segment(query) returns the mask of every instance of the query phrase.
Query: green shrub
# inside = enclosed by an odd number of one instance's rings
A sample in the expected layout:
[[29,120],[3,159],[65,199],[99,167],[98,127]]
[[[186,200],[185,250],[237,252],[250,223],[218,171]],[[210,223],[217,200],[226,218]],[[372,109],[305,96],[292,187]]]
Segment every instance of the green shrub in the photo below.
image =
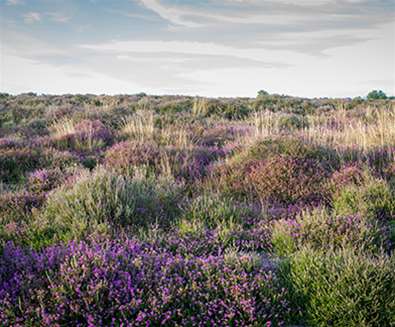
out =
[[7,183],[17,183],[23,181],[25,176],[26,172],[32,171],[40,166],[42,160],[41,155],[41,151],[37,149],[32,149],[25,147],[27,148],[22,148],[0,149],[0,181]]
[[295,219],[281,220],[274,223],[272,241],[277,254],[282,256],[290,254],[296,251],[306,245],[316,250],[330,248],[335,248],[350,247],[374,253],[380,251],[386,240],[386,235],[382,233],[377,224],[368,221],[359,215],[341,216],[335,216],[330,214],[326,209],[318,209],[304,212]]
[[235,205],[231,199],[220,196],[216,194],[204,194],[194,199],[184,215],[183,218],[188,221],[195,222],[202,222],[204,226],[211,228],[217,227],[220,225],[230,223],[242,223],[245,217],[250,213],[248,209]]
[[132,179],[104,171],[99,171],[82,177],[71,187],[65,186],[50,195],[42,214],[48,231],[53,230],[56,235],[59,231],[61,239],[78,238],[96,230],[103,231],[125,227],[133,228],[146,227],[157,222],[161,226],[168,226],[170,222],[178,213],[177,203],[179,191],[178,186],[171,182],[134,177]]
[[302,310],[309,326],[345,326],[395,326],[395,258],[382,255],[375,257],[367,257],[348,249],[346,250],[324,252],[305,248],[293,256],[291,260],[290,273],[286,277],[293,288],[296,303],[304,306]]
[[381,221],[385,221],[394,217],[395,217],[395,195],[387,183],[383,180],[372,178],[362,186],[352,185],[346,186],[333,196],[333,206],[336,213],[343,215],[347,215],[359,213],[371,219],[378,219]]
[[308,122],[306,118],[300,115],[292,114],[288,115],[285,115],[280,117],[278,122],[278,126],[280,130],[287,131],[292,131],[300,129],[307,128],[308,126]]
[[260,141],[253,145],[240,155],[240,160],[244,161],[249,160],[261,160],[280,155],[301,159],[315,160],[320,161],[322,166],[331,171],[335,169],[339,166],[339,158],[334,150],[314,145],[308,144],[301,140],[294,138],[285,137],[283,138],[276,138]]
[[387,99],[387,95],[381,90],[372,90],[372,91],[368,93],[367,98],[369,100],[386,99]]

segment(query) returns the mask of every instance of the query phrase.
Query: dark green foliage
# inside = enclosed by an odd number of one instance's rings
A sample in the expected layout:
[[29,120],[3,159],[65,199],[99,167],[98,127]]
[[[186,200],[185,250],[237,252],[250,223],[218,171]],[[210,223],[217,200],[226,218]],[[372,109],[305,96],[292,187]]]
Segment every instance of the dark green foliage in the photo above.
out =
[[367,96],[367,99],[372,100],[387,99],[387,97],[385,93],[381,90],[374,90],[370,92],[369,92]]
[[42,153],[39,149],[21,148],[11,148],[7,149],[0,149],[0,181],[7,183],[17,183],[23,181],[24,177],[27,172],[32,171],[37,168],[42,164]]
[[291,131],[306,128],[308,127],[308,122],[303,116],[294,114],[289,114],[291,115],[286,115],[279,118],[279,128],[284,131]]

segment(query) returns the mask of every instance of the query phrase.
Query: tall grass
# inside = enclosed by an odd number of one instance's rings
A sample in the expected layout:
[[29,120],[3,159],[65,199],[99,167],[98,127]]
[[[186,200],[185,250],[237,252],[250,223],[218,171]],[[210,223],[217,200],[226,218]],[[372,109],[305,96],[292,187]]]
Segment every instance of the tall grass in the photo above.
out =
[[54,122],[50,127],[51,136],[56,139],[59,139],[69,135],[75,134],[76,133],[75,124],[73,120],[69,118],[65,118]]
[[140,111],[132,116],[127,117],[123,119],[121,126],[121,134],[132,138],[139,141],[152,140],[155,132],[154,117],[153,113],[150,111]]
[[323,121],[319,121],[320,117],[309,116],[310,123],[310,127],[304,130],[302,136],[311,142],[335,148],[356,147],[364,153],[374,148],[381,147],[395,146],[395,107],[391,104],[385,107],[375,108],[367,108],[361,113],[362,117],[352,118],[347,118],[345,110],[341,110],[333,114],[330,118]]
[[203,117],[207,115],[208,114],[208,110],[209,108],[207,99],[198,97],[194,99],[194,100],[192,108],[192,115],[196,117]]

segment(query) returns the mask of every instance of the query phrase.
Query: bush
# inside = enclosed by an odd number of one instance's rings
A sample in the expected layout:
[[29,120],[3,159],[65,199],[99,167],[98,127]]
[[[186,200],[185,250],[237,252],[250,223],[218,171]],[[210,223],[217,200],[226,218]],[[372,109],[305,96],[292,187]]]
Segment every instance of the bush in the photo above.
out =
[[206,173],[206,169],[211,162],[223,156],[223,151],[216,147],[197,147],[182,149],[170,146],[164,149],[165,151],[161,162],[163,171],[166,172],[166,167],[173,176],[178,179],[182,179],[188,181],[193,181],[202,178]]
[[69,120],[65,120],[57,123],[52,127],[53,131],[53,142],[56,147],[61,150],[70,149],[83,152],[86,151],[90,152],[102,148],[110,143],[111,143],[112,137],[110,132],[101,121],[97,120],[92,121],[90,120],[84,120],[76,124]]
[[329,170],[335,169],[339,164],[339,157],[333,150],[323,147],[308,144],[301,140],[294,138],[285,137],[283,138],[277,138],[261,141],[255,144],[247,150],[246,157],[252,160],[258,160],[267,159],[273,156],[280,155],[304,159],[310,159],[320,161],[323,166]]
[[32,193],[39,194],[47,192],[61,185],[64,180],[64,174],[59,168],[51,169],[47,169],[39,169],[29,174],[27,183],[27,187]]
[[348,249],[343,250],[326,252],[313,250],[306,248],[294,255],[291,260],[290,274],[286,276],[291,284],[295,293],[296,304],[302,304],[302,310],[309,326],[395,326],[395,257],[389,257],[382,255],[375,257],[368,257]]
[[182,149],[172,146],[160,148],[154,143],[148,142],[144,143],[134,142],[122,142],[111,147],[107,152],[105,158],[105,165],[109,168],[114,170],[120,173],[129,175],[133,173],[138,166],[146,166],[150,172],[158,175],[162,174],[173,175],[176,179],[194,180],[200,178],[205,175],[205,170],[209,163],[222,155],[222,151],[216,147],[197,147]]
[[274,156],[269,159],[261,161],[251,167],[248,176],[248,180],[261,202],[266,203],[292,204],[299,203],[310,203],[319,202],[324,199],[324,191],[323,186],[328,174],[318,161],[311,159],[301,159],[288,156]]
[[42,195],[30,193],[26,191],[20,191],[18,192],[11,192],[0,194],[0,249],[7,241],[12,240],[19,244],[24,244],[29,243],[27,234],[28,235],[30,231],[33,210],[40,208],[43,204],[45,199]]
[[[253,193],[263,201],[272,200],[287,203],[293,203],[300,200],[311,201],[315,198],[321,200],[323,196],[318,188],[339,164],[337,155],[330,150],[306,144],[298,139],[280,138],[261,141],[237,153],[227,161],[213,168],[209,183],[213,183],[215,188],[225,193],[242,198],[250,198]],[[266,177],[271,178],[275,184],[268,185],[268,191],[266,187],[267,182]],[[295,183],[294,188],[288,187],[289,180]],[[283,188],[284,195],[277,187]]]
[[368,222],[359,215],[343,216],[337,216],[331,215],[326,209],[316,209],[309,212],[304,212],[295,219],[286,219],[280,220],[274,223],[272,241],[277,254],[282,256],[291,254],[306,245],[317,250],[329,248],[334,249],[349,247],[369,252],[379,252],[387,239],[388,235],[384,235],[376,224]]
[[184,215],[183,216],[184,219],[191,222],[201,222],[205,226],[211,228],[219,227],[219,225],[231,223],[243,223],[250,211],[240,206],[234,204],[231,199],[225,198],[215,194],[204,194],[194,199]]
[[333,206],[336,213],[343,215],[350,215],[358,213],[371,219],[377,219],[384,222],[395,217],[395,197],[393,192],[384,180],[370,178],[363,186],[350,185],[340,190],[333,198]]
[[232,259],[219,256],[186,258],[166,252],[160,252],[131,240],[110,241],[71,243],[65,246],[51,247],[46,249],[41,253],[27,251],[8,245],[0,256],[0,318],[5,325],[61,325],[65,324],[78,325],[126,325],[131,324],[135,326],[158,325],[173,325],[188,326],[201,325],[226,326],[232,325],[253,326],[284,325],[291,310],[286,300],[287,290],[282,288],[275,273],[260,266],[259,262],[248,256],[243,256]]
[[387,97],[385,93],[381,90],[374,90],[370,92],[369,92],[367,96],[368,101],[369,100],[386,99],[387,99]]
[[350,185],[354,185],[358,186],[362,185],[366,178],[366,174],[361,168],[356,165],[348,165],[343,167],[339,170],[334,172],[329,181],[331,189],[335,193],[345,187]]
[[162,156],[162,152],[156,144],[151,142],[139,143],[141,142],[132,142],[126,141],[113,145],[106,153],[104,162],[107,168],[114,170],[119,173],[129,175],[133,175],[136,166],[144,165],[150,167],[155,167],[159,165]]
[[294,114],[292,114],[288,115],[280,116],[278,123],[278,126],[280,130],[285,131],[292,131],[300,129],[307,128],[308,126],[308,122],[306,118],[302,116]]
[[135,178],[131,179],[104,171],[100,171],[82,177],[71,187],[65,186],[50,195],[43,212],[43,216],[47,225],[43,232],[53,231],[55,240],[58,236],[62,239],[78,238],[97,230],[106,230],[110,228],[129,227],[133,228],[144,227],[157,223],[161,226],[168,226],[170,222],[178,212],[178,188],[174,183],[167,181],[155,181],[151,179]]
[[23,181],[26,173],[33,170],[37,168],[41,165],[41,151],[36,149],[24,148],[18,148],[14,149],[12,148],[10,149],[0,149],[0,181],[7,183],[17,183]]

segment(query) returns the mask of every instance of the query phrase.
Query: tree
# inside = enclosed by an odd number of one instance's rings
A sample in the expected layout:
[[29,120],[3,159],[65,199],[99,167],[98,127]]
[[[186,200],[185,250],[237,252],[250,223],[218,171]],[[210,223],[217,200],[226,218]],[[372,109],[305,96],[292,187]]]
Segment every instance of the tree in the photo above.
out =
[[372,100],[383,99],[387,99],[387,95],[381,90],[374,90],[370,92],[369,92],[367,96],[367,99]]
[[268,92],[264,90],[260,90],[259,92],[258,90],[258,97],[261,97],[269,95],[269,93]]

